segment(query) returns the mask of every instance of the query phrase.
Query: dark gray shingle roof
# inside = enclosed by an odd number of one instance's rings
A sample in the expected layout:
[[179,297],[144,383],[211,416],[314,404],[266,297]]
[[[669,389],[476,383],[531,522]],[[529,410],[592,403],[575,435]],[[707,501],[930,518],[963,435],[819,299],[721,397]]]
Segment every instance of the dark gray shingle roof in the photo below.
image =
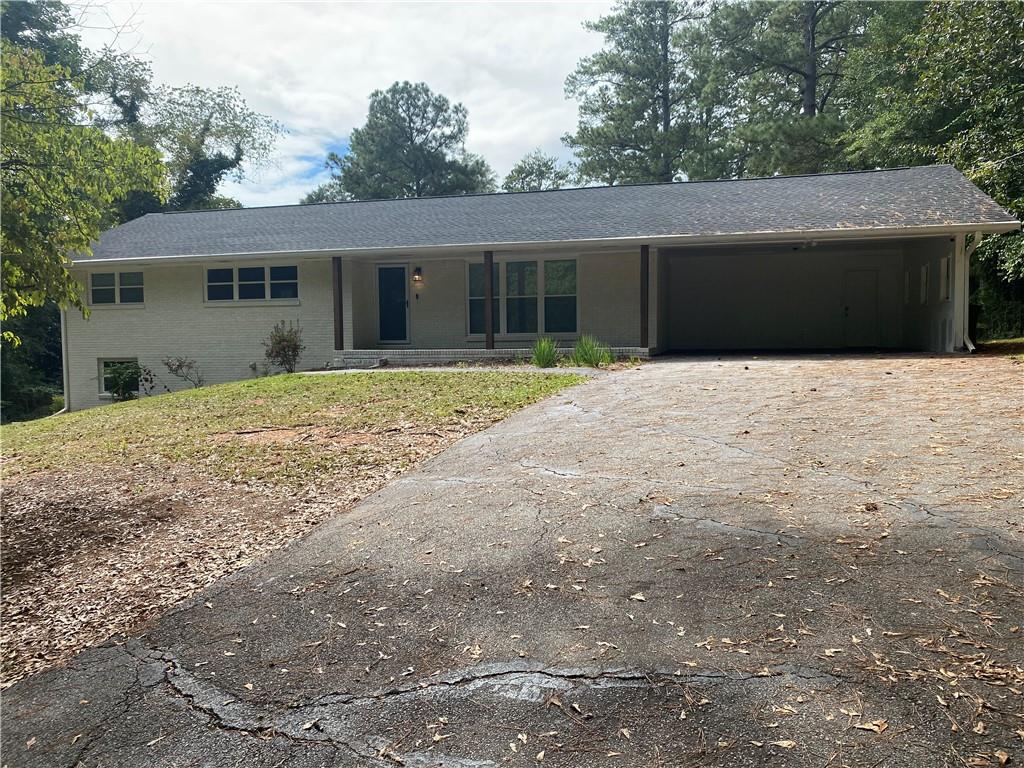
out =
[[716,236],[874,228],[885,229],[976,224],[1006,229],[1016,221],[950,165],[876,171],[739,180],[585,188],[553,191],[271,207],[147,215],[104,233],[91,256],[76,261],[278,252],[337,251],[638,238]]

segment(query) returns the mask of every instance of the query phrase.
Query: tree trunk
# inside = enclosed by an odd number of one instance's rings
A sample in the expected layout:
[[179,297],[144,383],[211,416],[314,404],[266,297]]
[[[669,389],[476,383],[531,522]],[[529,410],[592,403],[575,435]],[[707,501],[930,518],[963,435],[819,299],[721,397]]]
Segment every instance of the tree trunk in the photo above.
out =
[[663,182],[673,182],[674,174],[668,141],[672,126],[671,103],[670,92],[672,79],[670,53],[670,45],[671,27],[669,17],[670,10],[668,2],[661,2],[660,7],[659,23],[661,67],[660,78],[660,111],[662,140],[660,150],[660,159],[659,180]]
[[802,91],[802,115],[809,117],[815,116],[817,111],[817,94],[818,68],[816,44],[817,8],[817,2],[811,1],[804,4],[804,44],[806,60],[804,71],[804,81]]

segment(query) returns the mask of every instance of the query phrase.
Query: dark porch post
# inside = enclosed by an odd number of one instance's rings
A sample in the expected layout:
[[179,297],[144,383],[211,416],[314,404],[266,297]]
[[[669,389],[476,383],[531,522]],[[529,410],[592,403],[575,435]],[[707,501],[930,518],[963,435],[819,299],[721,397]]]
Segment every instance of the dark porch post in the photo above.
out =
[[484,251],[484,290],[485,308],[484,313],[485,349],[494,349],[493,306],[494,289],[493,280],[493,251]]
[[649,245],[641,245],[640,254],[640,346],[644,348],[649,347]]
[[344,350],[343,288],[342,261],[341,257],[332,257],[333,312],[334,316],[334,350]]

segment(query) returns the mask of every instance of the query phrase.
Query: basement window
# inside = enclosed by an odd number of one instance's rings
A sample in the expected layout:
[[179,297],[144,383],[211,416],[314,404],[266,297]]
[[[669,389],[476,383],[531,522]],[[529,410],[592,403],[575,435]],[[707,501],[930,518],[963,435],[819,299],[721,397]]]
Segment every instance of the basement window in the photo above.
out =
[[[100,395],[110,395],[112,391],[113,387],[111,375],[117,367],[127,364],[133,364],[137,366],[138,362],[138,358],[108,358],[99,360],[99,371]],[[135,377],[133,385],[131,389],[137,393],[139,390],[139,384],[138,377]]]

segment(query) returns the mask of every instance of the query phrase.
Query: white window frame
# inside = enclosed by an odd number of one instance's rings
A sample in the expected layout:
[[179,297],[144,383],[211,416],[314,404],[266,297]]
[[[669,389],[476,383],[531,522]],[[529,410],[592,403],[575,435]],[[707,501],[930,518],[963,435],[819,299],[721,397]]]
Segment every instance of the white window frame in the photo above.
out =
[[[204,306],[257,306],[270,304],[275,305],[297,305],[301,303],[300,268],[297,262],[291,263],[257,264],[248,263],[236,264],[204,264],[202,270],[202,293]],[[239,269],[262,268],[264,272],[264,299],[245,299],[239,298]],[[232,277],[232,299],[209,299],[208,289],[210,284],[208,280],[208,270],[226,270],[231,269]],[[271,283],[296,282],[296,292],[300,295],[295,298],[270,298]],[[270,280],[271,269],[279,267],[294,267],[296,271],[296,281]],[[255,281],[242,281],[242,284],[259,284]],[[213,285],[227,285],[230,283],[224,282]]]
[[[498,267],[498,283],[495,287],[495,294],[499,301],[499,313],[501,333],[495,331],[494,336],[496,340],[514,341],[519,340],[532,340],[542,337],[552,338],[558,340],[575,340],[581,335],[581,275],[583,259],[577,254],[564,254],[526,255],[508,254],[494,257],[494,262]],[[545,333],[544,301],[545,293],[543,261],[569,261],[576,261],[576,332]],[[537,263],[537,295],[538,329],[536,333],[508,333],[506,306],[507,292],[507,273],[504,265],[509,262],[522,262],[533,261]],[[464,271],[464,324],[467,341],[479,341],[485,339],[485,333],[469,333],[469,264],[483,264],[483,258],[467,259]]]
[[[108,363],[132,363],[139,364],[138,357],[103,357],[97,359],[99,396],[102,398],[112,398],[112,394],[105,388],[105,373],[104,366]],[[138,394],[138,389],[134,391]]]
[[[97,270],[89,272],[88,279],[88,305],[92,308],[144,308],[146,296],[145,271],[141,269],[127,269],[123,270]],[[93,302],[94,279],[96,275],[114,274],[114,303],[97,303]],[[121,297],[121,274],[142,274],[142,284],[137,286],[122,286],[126,288],[141,288],[143,293],[143,302],[122,302]],[[102,287],[109,289],[110,285]]]

